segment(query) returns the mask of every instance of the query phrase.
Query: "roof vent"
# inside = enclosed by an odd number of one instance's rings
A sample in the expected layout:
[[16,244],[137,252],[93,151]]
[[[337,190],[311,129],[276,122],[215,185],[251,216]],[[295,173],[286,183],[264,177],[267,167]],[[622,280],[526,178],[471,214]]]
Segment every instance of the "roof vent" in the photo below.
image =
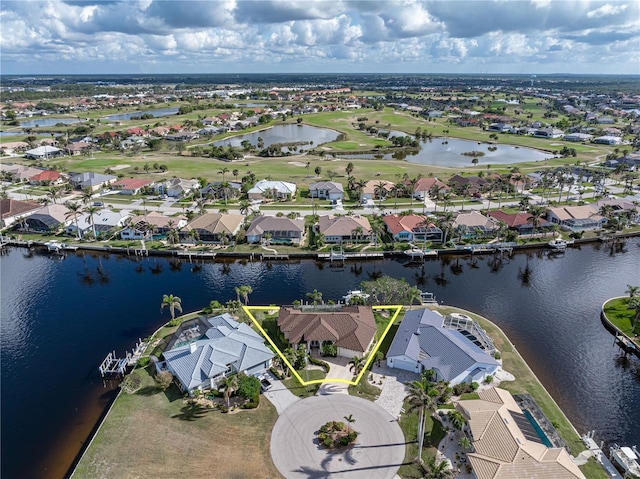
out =
[[412,334],[416,335],[420,335],[420,331],[418,330],[417,330]]

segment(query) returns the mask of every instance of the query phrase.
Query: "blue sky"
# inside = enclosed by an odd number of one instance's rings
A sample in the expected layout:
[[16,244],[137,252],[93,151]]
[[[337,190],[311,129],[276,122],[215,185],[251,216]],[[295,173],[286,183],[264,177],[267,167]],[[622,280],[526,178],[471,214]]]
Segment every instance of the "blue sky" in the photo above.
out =
[[3,74],[198,73],[252,73],[275,72],[300,73],[508,73],[531,74],[558,73],[640,73],[640,2],[619,0],[599,1],[576,0],[144,0],[2,0],[0,7],[0,66]]

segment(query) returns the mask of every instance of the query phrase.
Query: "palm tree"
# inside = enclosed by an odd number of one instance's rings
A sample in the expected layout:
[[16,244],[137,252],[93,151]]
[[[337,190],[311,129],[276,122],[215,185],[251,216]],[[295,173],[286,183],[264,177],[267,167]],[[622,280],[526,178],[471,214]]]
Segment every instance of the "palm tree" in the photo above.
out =
[[322,293],[315,289],[311,292],[306,294],[307,298],[309,298],[313,303],[315,305],[321,302],[322,302]]
[[48,189],[48,195],[51,199],[54,204],[58,203],[55,201],[61,197],[61,193],[60,188],[52,187]]
[[429,196],[433,201],[435,206],[434,209],[434,214],[437,210],[437,205],[440,198],[443,188],[435,183],[429,190]]
[[386,185],[383,181],[379,181],[374,188],[374,193],[379,199],[379,208],[381,208],[383,199],[386,197],[387,190],[386,189]]
[[230,406],[230,398],[234,391],[238,390],[238,382],[239,382],[237,374],[232,375],[224,377],[219,384],[219,388],[224,389],[224,396],[226,400],[228,409]]
[[350,176],[354,169],[354,166],[352,162],[349,162],[345,168],[345,170],[348,176]]
[[546,211],[543,207],[539,206],[532,206],[529,211],[530,216],[527,218],[527,222],[533,226],[533,235],[537,232],[543,217]]
[[222,175],[222,182],[226,181],[225,180],[225,174],[229,172],[230,171],[229,168],[223,167],[217,172]]
[[240,213],[246,217],[249,213],[251,210],[251,204],[248,200],[244,199],[240,201],[239,206]]
[[351,431],[350,425],[353,423],[355,423],[355,419],[354,419],[352,414],[347,415],[349,416],[344,416],[344,418],[347,422],[347,433],[348,435]]
[[471,443],[468,437],[466,436],[462,436],[458,441],[458,445],[463,451],[467,451],[471,449]]
[[464,416],[460,412],[456,410],[449,413],[449,420],[453,427],[457,430],[461,430],[464,426],[466,424],[466,420]]
[[394,195],[395,200],[394,201],[394,208],[397,214],[397,204],[398,194],[403,193],[404,189],[403,188],[400,184],[396,184],[392,187],[391,191]]
[[430,394],[432,386],[430,382],[423,378],[419,381],[414,381],[408,384],[409,388],[409,393],[407,397],[409,404],[408,412],[419,411],[418,432],[418,445],[417,460],[422,464],[422,454],[425,431],[426,411],[435,411],[437,403],[434,395]]
[[631,297],[628,302],[628,308],[635,311],[634,317],[632,319],[632,323],[631,334],[636,334],[636,327],[640,318],[640,297]]
[[91,223],[92,227],[92,228],[94,239],[97,239],[97,235],[94,218],[95,213],[99,212],[99,207],[93,206],[91,206],[84,209],[84,212],[88,214],[89,215],[87,219],[90,225]]
[[359,358],[358,356],[354,356],[348,363],[350,372],[351,372],[356,376],[361,372],[364,366],[365,362],[364,358]]
[[69,211],[65,215],[65,219],[68,219],[69,217],[73,217],[76,227],[77,239],[80,239],[80,232],[78,222],[78,215],[80,214],[82,207],[79,203],[70,201],[66,201],[65,205]]
[[640,286],[636,286],[629,284],[628,283],[626,291],[625,289],[625,291],[629,296],[629,298],[634,298],[640,291]]
[[176,296],[172,294],[166,295],[166,293],[163,297],[161,305],[161,309],[168,307],[173,321],[175,318],[175,312],[176,308],[182,314],[181,298]]
[[464,206],[466,198],[469,196],[469,193],[471,186],[469,183],[465,183],[461,185],[460,185],[458,189],[458,193],[463,198],[461,207],[461,211],[464,211]]
[[87,187],[82,190],[81,200],[82,204],[86,205],[90,203],[93,197],[93,191],[89,188]]
[[426,463],[426,467],[427,477],[430,479],[448,479],[454,477],[454,472],[449,466],[449,462],[445,460],[439,461],[441,462],[436,462],[436,458],[432,457],[428,457]]
[[252,287],[249,285],[244,285],[237,288],[236,287],[236,292],[237,292],[239,288],[239,295],[243,297],[245,306],[248,305],[248,297],[253,291]]

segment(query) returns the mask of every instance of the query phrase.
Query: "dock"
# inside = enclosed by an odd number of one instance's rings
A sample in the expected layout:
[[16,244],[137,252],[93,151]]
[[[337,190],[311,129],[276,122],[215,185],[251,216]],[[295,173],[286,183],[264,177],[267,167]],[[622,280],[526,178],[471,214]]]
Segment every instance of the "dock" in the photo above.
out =
[[602,446],[599,446],[593,439],[595,431],[590,431],[582,436],[582,440],[589,452],[603,468],[610,479],[623,479],[623,477],[617,470],[611,462],[606,456],[602,450]]
[[215,258],[217,253],[209,251],[181,251],[177,252],[177,257],[185,257],[189,259],[190,262],[193,259],[211,259]]
[[121,358],[116,355],[115,350],[107,354],[107,355],[98,368],[102,377],[113,376],[124,376],[129,368],[134,368],[146,349],[147,345],[140,337],[130,352],[126,352],[124,357]]
[[287,260],[289,259],[289,255],[287,254],[273,253],[262,253],[261,255],[261,259],[264,260]]

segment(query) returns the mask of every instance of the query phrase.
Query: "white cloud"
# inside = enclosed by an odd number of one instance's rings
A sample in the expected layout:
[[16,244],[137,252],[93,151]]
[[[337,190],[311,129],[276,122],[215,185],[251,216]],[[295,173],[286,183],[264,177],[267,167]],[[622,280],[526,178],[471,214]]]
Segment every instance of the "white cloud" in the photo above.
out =
[[619,5],[606,4],[596,9],[590,11],[586,14],[588,18],[597,18],[617,15],[623,12],[627,9],[627,5],[623,4]]

